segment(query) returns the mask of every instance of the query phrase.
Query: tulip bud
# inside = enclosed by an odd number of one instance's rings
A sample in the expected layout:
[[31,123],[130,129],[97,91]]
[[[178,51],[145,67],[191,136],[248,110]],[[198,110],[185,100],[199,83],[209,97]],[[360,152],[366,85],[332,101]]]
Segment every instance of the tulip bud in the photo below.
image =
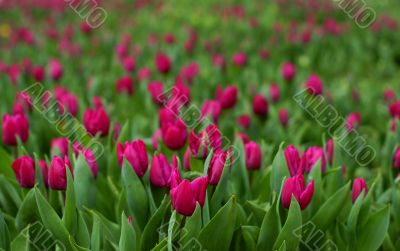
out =
[[219,130],[217,126],[213,125],[209,125],[206,129],[201,131],[197,136],[194,131],[193,129],[191,132],[189,138],[189,145],[191,152],[192,153],[194,157],[204,159],[207,157],[210,148],[213,149],[220,149],[222,144],[220,131]]
[[349,114],[346,120],[346,124],[345,125],[348,131],[351,132],[354,128],[355,127],[360,124],[361,121],[361,117],[359,113],[355,112]]
[[33,68],[31,72],[32,76],[33,77],[35,81],[42,82],[44,80],[45,76],[45,71],[44,67],[40,66],[37,66],[33,67]]
[[261,150],[259,146],[256,142],[252,141],[251,141],[247,143],[246,142],[245,147],[246,165],[247,169],[252,170],[259,169],[261,166],[261,161],[262,155]]
[[[157,187],[169,187],[170,185],[171,175],[172,169],[168,162],[168,160],[165,156],[165,155],[161,153],[162,154],[156,155],[154,156],[152,160],[150,174],[150,178],[151,184]],[[177,159],[175,155],[174,154],[173,165],[177,165]]]
[[136,64],[135,59],[132,57],[126,57],[123,61],[123,65],[124,69],[128,72],[133,72],[135,70]]
[[237,120],[238,124],[244,129],[249,129],[251,120],[250,116],[246,114],[239,116]]
[[400,147],[397,147],[397,148],[393,157],[393,167],[399,169],[400,169]]
[[60,137],[62,138],[56,138],[51,141],[51,151],[53,151],[58,150],[56,155],[63,156],[68,155],[69,144],[69,140],[66,138]]
[[213,121],[213,123],[218,123],[218,122],[221,112],[222,107],[220,102],[215,100],[205,100],[202,106],[201,113],[201,117],[203,118],[209,115],[210,115]]
[[158,53],[156,56],[155,60],[155,64],[157,68],[157,70],[161,73],[166,74],[170,71],[171,67],[171,61],[169,57],[165,54],[161,53]]
[[392,118],[396,118],[396,117],[400,118],[400,101],[397,101],[393,103],[388,106],[388,109],[390,114]]
[[314,183],[313,179],[305,188],[304,185],[304,178],[301,174],[296,176],[292,177],[286,179],[283,186],[282,191],[281,199],[283,207],[289,209],[293,195],[299,204],[301,209],[304,210],[310,203],[313,196],[314,190]]
[[[54,97],[57,102],[58,102],[59,108],[59,112],[62,116],[65,112],[65,108],[67,108],[67,112],[69,112],[72,116],[76,116],[78,111],[78,100],[76,96],[75,96],[66,89],[62,87],[59,86],[55,88],[54,93]],[[46,101],[48,102],[50,98],[46,96],[47,100]]]
[[280,90],[278,85],[276,84],[271,84],[270,87],[270,96],[273,102],[273,103],[277,103],[280,99]]
[[[31,98],[29,94],[23,91],[22,92],[18,92],[16,96],[15,105],[19,106],[25,111],[32,111],[32,105],[33,103]],[[20,113],[24,113],[23,111],[21,112],[17,112]]]
[[167,33],[166,35],[165,33],[164,39],[165,43],[169,44],[173,44],[175,42],[175,38],[173,34],[171,33]]
[[222,55],[217,54],[212,57],[212,61],[214,66],[221,69],[225,68],[226,62],[225,64],[225,59],[223,55]]
[[85,159],[85,160],[92,172],[94,177],[96,178],[98,174],[98,167],[95,156],[94,155],[92,151],[88,148],[86,149],[79,144],[78,142],[74,142],[73,147],[72,146],[76,159],[79,155],[79,153],[83,153],[82,154]]
[[151,70],[148,68],[144,67],[140,69],[139,68],[138,75],[138,79],[141,81],[147,79],[151,77]]
[[81,22],[80,24],[80,28],[81,32],[85,34],[89,34],[92,30],[91,26],[86,22]]
[[163,105],[166,100],[166,98],[164,94],[164,89],[163,84],[164,83],[155,81],[150,83],[149,82],[148,88],[147,88],[152,98],[152,101],[157,105]]
[[396,96],[393,90],[391,89],[386,89],[384,92],[384,99],[386,103],[390,103],[396,99]]
[[222,109],[229,109],[236,105],[237,99],[237,94],[238,90],[236,86],[229,86],[227,87],[223,90],[221,86],[218,86],[216,93],[216,99],[220,102]]
[[182,182],[170,191],[170,195],[173,208],[179,213],[185,216],[190,216],[194,213],[196,206],[196,200],[193,194],[193,192],[191,184],[188,180],[183,180]]
[[67,185],[67,177],[66,168],[67,166],[70,170],[72,175],[73,171],[70,162],[67,156],[64,156],[64,159],[58,156],[54,156],[51,161],[50,167],[48,173],[48,184],[51,189],[58,190],[65,190]]
[[303,174],[304,170],[302,165],[300,163],[300,156],[298,150],[292,145],[290,145],[285,149],[284,154],[289,172],[291,176],[295,176],[298,175]]
[[163,123],[161,126],[162,138],[165,145],[172,150],[178,150],[182,148],[185,144],[187,139],[187,129],[185,124],[182,119],[178,119],[178,120],[171,122]]
[[232,60],[234,65],[239,66],[237,67],[242,67],[246,65],[247,63],[247,58],[246,54],[242,52],[239,52],[234,55]]
[[196,206],[196,202],[198,202],[202,208],[203,204],[204,205],[206,193],[207,185],[207,177],[199,177],[191,182],[187,181],[189,180],[184,180],[170,191],[170,194],[173,208],[179,213],[185,216],[190,216],[194,213]]
[[282,67],[281,72],[283,77],[287,82],[291,82],[294,78],[296,74],[296,70],[294,65],[290,63],[285,63]]
[[187,84],[191,84],[196,76],[198,75],[199,71],[199,66],[197,63],[193,62],[188,65],[183,67],[178,75],[176,79],[176,83],[179,82],[182,84],[187,83]]
[[110,123],[109,117],[103,107],[99,107],[101,108],[90,109],[90,108],[85,111],[83,118],[83,122],[86,129],[91,135],[95,136],[98,134],[103,137],[108,135]]
[[128,95],[132,95],[133,91],[133,81],[131,77],[129,76],[125,76],[117,80],[116,87],[118,93],[124,93],[124,92],[128,94]]
[[159,148],[159,141],[161,138],[162,134],[161,129],[157,129],[154,133],[152,137],[152,144],[153,150],[158,150]]
[[314,74],[310,76],[306,82],[305,86],[309,94],[310,93],[312,95],[322,95],[323,91],[323,87],[322,80],[316,75]]
[[289,118],[288,111],[286,109],[282,108],[281,108],[278,113],[279,120],[281,124],[284,128],[286,128],[288,124],[288,118],[289,120],[288,116]]
[[368,192],[368,187],[365,180],[362,178],[355,178],[353,183],[352,192],[352,202],[354,203],[357,199],[363,190],[365,190],[365,192],[364,196],[366,196]]
[[27,156],[23,156],[18,158],[13,161],[12,166],[14,172],[17,180],[21,187],[27,188],[31,188],[34,187],[35,183],[35,162],[31,157]]
[[117,144],[117,153],[118,161],[121,168],[123,164],[123,158],[125,157],[126,159],[130,164],[138,176],[141,177],[144,175],[147,170],[148,166],[148,158],[146,150],[146,147],[143,141],[139,139],[139,140],[134,141],[134,139],[130,144],[128,141],[123,145],[120,143]]
[[321,160],[321,169],[322,173],[324,173],[326,169],[326,165],[325,154],[323,148],[314,146],[309,148],[303,153],[302,160],[304,166],[304,170],[308,173],[310,172],[313,167],[318,161],[319,160]]
[[17,136],[24,144],[27,140],[29,135],[29,125],[27,117],[23,114],[18,114],[10,115],[6,114],[3,116],[2,123],[3,143],[6,145],[17,145]]
[[326,152],[327,154],[328,162],[331,166],[333,164],[334,148],[334,143],[333,139],[329,139],[326,144]]
[[253,112],[260,117],[264,118],[267,117],[269,109],[267,100],[266,99],[264,96],[257,94],[259,95],[254,96],[253,101]]
[[208,174],[209,184],[213,185],[217,185],[218,184],[222,174],[228,155],[230,156],[230,167],[232,164],[232,155],[229,149],[227,152],[226,152],[220,149],[217,149],[213,154],[208,169]]
[[41,171],[41,173],[44,185],[47,187],[48,187],[48,166],[45,160],[39,160],[39,164]]
[[54,81],[57,81],[62,77],[63,73],[63,69],[61,64],[58,60],[54,59],[52,60],[51,60],[49,64],[50,70],[50,75]]

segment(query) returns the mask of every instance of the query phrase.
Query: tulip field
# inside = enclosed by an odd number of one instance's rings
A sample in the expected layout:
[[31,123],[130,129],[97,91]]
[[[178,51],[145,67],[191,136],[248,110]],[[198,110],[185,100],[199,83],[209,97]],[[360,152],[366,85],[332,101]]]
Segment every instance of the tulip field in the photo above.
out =
[[250,1],[228,0],[215,1],[151,0],[0,0],[0,251],[110,251],[176,251],[222,251],[227,250],[276,251],[400,251],[400,3],[391,0],[375,1],[353,0],[292,0]]

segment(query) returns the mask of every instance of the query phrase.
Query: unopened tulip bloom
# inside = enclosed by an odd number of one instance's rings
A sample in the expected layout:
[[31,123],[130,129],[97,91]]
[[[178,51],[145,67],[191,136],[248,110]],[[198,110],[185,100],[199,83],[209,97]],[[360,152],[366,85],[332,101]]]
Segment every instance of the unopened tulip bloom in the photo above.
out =
[[253,97],[253,112],[260,117],[264,118],[267,117],[269,109],[268,103],[266,99],[263,95],[259,95],[259,94]]
[[225,109],[229,109],[235,106],[237,99],[238,90],[236,86],[229,86],[224,89],[223,90],[221,86],[218,86],[216,93],[216,98],[220,103],[222,108]]
[[322,81],[319,77],[319,76],[314,74],[310,76],[306,82],[305,86],[309,94],[310,93],[312,95],[322,95],[323,91],[323,85]]
[[127,93],[128,95],[132,95],[133,91],[133,81],[131,77],[129,76],[125,76],[117,80],[116,87],[118,93]]
[[222,174],[226,161],[226,159],[229,155],[231,160],[230,161],[230,167],[232,164],[232,155],[230,151],[231,150],[226,151],[226,152],[220,149],[217,149],[213,154],[208,169],[208,174],[209,184],[213,185],[217,185],[218,184]]
[[[22,91],[17,93],[14,108],[16,110],[20,112],[13,112],[16,113],[24,113],[24,111],[32,111],[33,107],[33,103],[31,98],[29,94],[25,92]],[[18,107],[20,108],[15,108]]]
[[355,112],[349,114],[346,120],[346,127],[349,132],[351,132],[356,126],[360,124],[361,120],[361,117],[359,113]]
[[168,44],[173,44],[175,42],[175,38],[173,34],[172,33],[169,33],[165,34],[164,38],[164,42]]
[[147,79],[151,77],[151,70],[149,68],[145,67],[144,67],[140,69],[139,68],[138,75],[138,79],[141,81]]
[[187,139],[187,128],[185,124],[182,119],[177,119],[176,121],[164,123],[161,126],[162,138],[163,142],[169,149],[174,150],[178,150],[182,148],[186,143]]
[[357,199],[363,190],[365,191],[364,197],[368,192],[368,187],[366,181],[362,178],[355,178],[353,183],[352,192],[352,202],[354,203]]
[[17,145],[17,137],[19,137],[23,144],[27,141],[29,134],[29,125],[27,117],[23,114],[18,114],[10,115],[6,114],[3,116],[2,123],[3,143],[6,145]]
[[397,148],[393,157],[393,167],[399,169],[400,169],[400,147],[397,147]]
[[39,160],[39,166],[41,170],[41,173],[44,185],[47,187],[48,187],[48,166],[45,160]]
[[68,138],[62,137],[59,138],[56,138],[51,141],[51,151],[54,151],[56,147],[57,148],[59,155],[62,156],[68,155],[69,143],[69,142]]
[[[75,117],[77,115],[78,109],[78,100],[76,96],[75,96],[70,92],[66,89],[60,86],[57,86],[54,91],[54,97],[57,102],[58,102],[60,114],[64,114],[65,110],[66,109],[71,115]],[[47,103],[51,97],[47,97]]]
[[35,184],[35,162],[31,157],[27,156],[23,156],[18,158],[13,161],[12,166],[14,172],[17,180],[21,187],[28,188],[32,188]]
[[82,146],[76,141],[75,143],[74,141],[73,148],[72,146],[75,156],[78,157],[81,152],[85,160],[92,172],[94,177],[96,178],[98,174],[98,165],[96,161],[96,159],[93,153],[90,148],[85,149],[83,146]]
[[133,72],[135,70],[136,64],[135,59],[132,57],[126,57],[123,61],[123,66],[125,70],[129,72]]
[[219,130],[217,126],[215,125],[210,125],[205,129],[203,129],[197,136],[194,131],[193,129],[191,132],[189,138],[189,145],[191,152],[192,153],[194,157],[199,158],[205,159],[206,158],[208,154],[210,149],[220,149],[222,144],[221,135]]
[[247,169],[252,170],[259,169],[261,166],[261,161],[262,155],[261,150],[259,146],[256,142],[252,141],[251,141],[247,143],[246,142],[245,147],[246,165]]
[[[170,185],[171,175],[172,169],[167,159],[164,154],[160,153],[159,155],[155,155],[152,160],[150,174],[150,180],[151,184],[157,187],[169,187]],[[175,155],[173,157],[172,164],[173,166],[177,166],[177,159]]]
[[270,93],[270,96],[273,103],[277,103],[280,99],[280,90],[278,85],[276,84],[271,84],[269,89]]
[[172,108],[175,106],[188,105],[190,101],[190,89],[187,85],[180,83],[181,84],[177,83],[179,84],[175,84],[172,90],[172,94],[170,99],[168,103],[168,106]]
[[169,57],[166,54],[162,53],[158,53],[156,56],[155,60],[155,64],[157,68],[157,70],[161,73],[165,74],[169,72],[171,68],[171,61]]
[[334,150],[334,143],[333,139],[329,139],[326,144],[326,150],[328,162],[331,166],[333,164]]
[[314,183],[313,179],[305,188],[305,183],[303,175],[298,175],[293,177],[287,178],[284,183],[282,191],[281,199],[283,207],[289,209],[293,195],[299,204],[301,209],[304,210],[308,206],[312,199],[314,191]]
[[321,169],[322,173],[324,173],[326,169],[326,165],[325,154],[323,148],[314,146],[313,146],[309,148],[303,153],[302,159],[304,160],[305,166],[305,170],[306,172],[310,172],[313,167],[318,161],[319,159],[321,162]]
[[153,102],[157,105],[163,105],[166,100],[166,98],[164,94],[164,89],[163,84],[162,82],[154,81],[150,83],[149,83],[147,87],[148,90],[151,96]]
[[50,61],[49,66],[50,70],[50,74],[51,78],[55,81],[57,81],[62,77],[63,73],[63,68],[61,64],[58,60],[54,59]]
[[64,159],[58,156],[53,156],[48,173],[48,184],[51,189],[58,190],[65,190],[67,185],[67,177],[66,168],[68,167],[72,174],[73,171],[69,160],[67,156],[64,156]]
[[134,140],[131,142],[126,141],[124,145],[120,143],[117,144],[117,153],[118,161],[121,168],[123,164],[123,160],[124,156],[125,158],[139,177],[141,177],[146,173],[148,166],[148,158],[146,150],[146,147],[143,141],[139,139],[140,140]]
[[251,121],[251,117],[249,115],[245,114],[240,116],[237,119],[238,124],[244,129],[248,129],[250,126]]
[[400,118],[400,100],[395,102],[394,102],[388,106],[388,109],[390,114],[392,118]]
[[221,104],[219,101],[215,100],[205,100],[202,106],[201,113],[201,117],[203,118],[210,115],[214,123],[218,123],[219,118],[222,110]]
[[193,62],[183,67],[178,75],[176,79],[176,82],[181,82],[181,84],[185,83],[187,84],[191,84],[196,76],[198,75],[200,66],[195,62]]
[[225,64],[226,65],[224,56],[219,54],[217,54],[212,57],[212,59],[213,65],[218,68],[223,69],[225,68]]
[[239,52],[234,55],[232,60],[234,65],[239,66],[237,67],[242,67],[246,65],[247,63],[247,58],[246,54],[242,52]]
[[204,205],[207,185],[207,177],[199,177],[191,182],[185,179],[179,184],[170,191],[172,206],[177,212],[185,216],[190,216],[194,213],[196,206],[197,201],[201,207]]
[[384,98],[385,102],[390,103],[396,99],[396,96],[393,90],[391,89],[386,89],[384,92]]
[[295,76],[296,75],[296,71],[295,66],[291,63],[285,63],[282,67],[281,72],[283,77],[287,82],[291,82]]
[[288,124],[289,117],[288,112],[286,109],[282,108],[281,108],[278,113],[279,120],[282,126],[286,128]]
[[31,71],[32,77],[33,77],[35,81],[42,82],[44,80],[45,76],[45,71],[44,67],[40,66],[34,66],[32,70]]
[[289,145],[284,151],[284,154],[289,172],[291,176],[295,176],[298,175],[303,174],[304,170],[302,164],[301,166],[300,156],[298,151],[293,145]]
[[96,108],[92,109],[88,108],[85,112],[83,118],[83,122],[86,129],[90,134],[94,136],[98,134],[100,134],[100,136],[107,136],[109,131],[110,123],[109,117],[103,107],[99,107],[101,108]]

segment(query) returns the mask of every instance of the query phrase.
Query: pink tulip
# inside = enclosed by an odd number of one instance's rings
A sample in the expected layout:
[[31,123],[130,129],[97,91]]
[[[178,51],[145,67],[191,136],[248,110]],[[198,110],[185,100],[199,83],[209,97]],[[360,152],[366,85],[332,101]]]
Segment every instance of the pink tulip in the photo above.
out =
[[298,175],[293,177],[287,178],[284,183],[282,191],[281,199],[283,207],[287,209],[290,207],[292,196],[296,199],[300,206],[303,211],[307,206],[308,206],[312,199],[314,191],[314,183],[313,179],[305,188],[304,182],[305,183],[303,175]]
[[120,142],[117,145],[117,153],[118,161],[121,168],[123,164],[123,158],[125,157],[128,162],[139,177],[141,177],[146,173],[148,166],[148,158],[146,150],[146,147],[143,141],[139,139],[140,140],[133,140],[131,143],[127,141],[123,146]]
[[260,168],[261,167],[261,163],[262,155],[261,150],[259,146],[256,142],[252,141],[249,142],[245,144],[246,165],[247,169],[251,170],[255,170]]
[[68,167],[72,174],[73,171],[69,160],[67,156],[64,156],[64,159],[58,156],[53,156],[48,173],[48,184],[51,189],[58,190],[65,190],[67,185],[67,178],[66,167]]
[[22,114],[16,114],[12,115],[6,114],[3,116],[2,123],[3,143],[6,145],[17,145],[17,137],[24,143],[26,142],[29,136],[29,125],[28,120],[26,116]]
[[352,202],[354,203],[357,199],[363,190],[365,191],[364,197],[365,196],[366,196],[368,192],[368,187],[365,180],[362,178],[357,178],[355,179],[354,180],[352,190]]
[[108,116],[106,112],[103,107],[99,107],[101,108],[96,108],[92,109],[88,108],[85,112],[83,118],[83,122],[86,129],[91,135],[95,136],[98,134],[103,137],[108,135],[110,125],[110,121]]
[[34,187],[35,183],[35,162],[31,157],[27,156],[23,156],[18,158],[13,161],[12,166],[14,172],[17,180],[21,187],[27,188],[31,188]]

